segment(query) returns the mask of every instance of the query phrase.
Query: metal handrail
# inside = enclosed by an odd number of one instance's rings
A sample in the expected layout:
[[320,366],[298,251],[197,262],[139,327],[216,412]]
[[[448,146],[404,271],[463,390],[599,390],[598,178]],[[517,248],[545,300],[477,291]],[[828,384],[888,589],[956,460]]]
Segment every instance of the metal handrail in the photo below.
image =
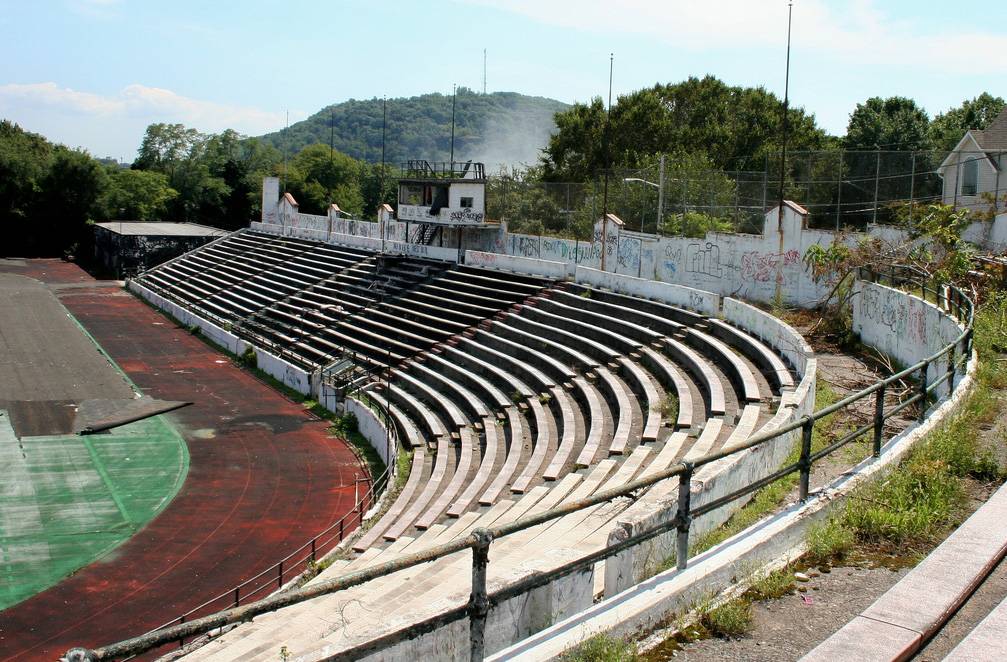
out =
[[[687,567],[690,524],[696,517],[720,508],[792,473],[800,472],[800,501],[807,501],[812,463],[825,455],[810,452],[815,422],[875,394],[875,414],[873,422],[842,438],[825,450],[832,452],[869,432],[873,432],[873,457],[880,457],[885,421],[911,405],[919,403],[919,421],[924,419],[931,385],[947,380],[952,388],[960,360],[967,364],[973,349],[973,301],[956,287],[928,288],[929,275],[910,267],[894,266],[885,274],[861,268],[859,275],[862,280],[888,280],[892,286],[918,285],[925,301],[928,292],[963,325],[963,332],[952,342],[930,356],[878,382],[798,420],[694,460],[680,462],[660,472],[497,527],[476,529],[467,536],[348,574],[270,597],[93,650],[77,649],[77,659],[102,660],[137,654],[174,642],[180,642],[294,604],[361,585],[373,579],[430,562],[469,548],[473,552],[472,593],[468,603],[354,649],[356,653],[383,648],[465,617],[470,617],[471,660],[482,660],[485,621],[490,605],[605,559],[672,529],[677,530],[676,559],[679,570]],[[550,571],[537,573],[489,595],[486,586],[486,571],[491,541],[624,496],[635,499],[640,491],[674,477],[679,478],[678,509],[674,518]],[[798,430],[802,430],[799,460],[728,494],[695,507],[691,505],[692,476],[698,468]],[[883,407],[887,388],[918,372],[920,377],[918,392],[887,412]],[[928,382],[928,371],[933,363],[950,354],[946,373]]]

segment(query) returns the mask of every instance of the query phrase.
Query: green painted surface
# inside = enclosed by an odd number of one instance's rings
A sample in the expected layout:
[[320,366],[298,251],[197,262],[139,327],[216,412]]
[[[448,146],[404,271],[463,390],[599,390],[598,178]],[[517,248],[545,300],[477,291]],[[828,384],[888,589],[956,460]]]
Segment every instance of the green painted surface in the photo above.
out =
[[160,512],[179,491],[188,470],[189,455],[184,440],[161,415],[119,427],[107,433],[85,436],[72,435],[16,438],[5,411],[0,410],[0,466],[5,468],[5,477],[0,483],[0,609],[4,609],[48,587],[115,548]]

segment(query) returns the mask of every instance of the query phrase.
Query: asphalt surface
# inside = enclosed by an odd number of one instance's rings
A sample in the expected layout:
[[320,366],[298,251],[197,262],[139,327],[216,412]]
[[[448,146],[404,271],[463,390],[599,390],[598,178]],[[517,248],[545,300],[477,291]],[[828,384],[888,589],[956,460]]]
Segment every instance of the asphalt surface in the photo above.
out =
[[148,525],[113,552],[51,588],[0,613],[0,660],[53,660],[72,646],[98,646],[134,636],[172,620],[180,613],[230,589],[279,560],[352,508],[355,480],[367,474],[345,443],[328,435],[326,423],[309,417],[304,409],[237,367],[230,360],[113,284],[95,283],[78,267],[55,260],[0,260],[0,270],[38,278],[59,294],[60,300],[145,395],[165,400],[190,401],[195,404],[166,415],[182,433],[190,453],[189,475],[176,498]]

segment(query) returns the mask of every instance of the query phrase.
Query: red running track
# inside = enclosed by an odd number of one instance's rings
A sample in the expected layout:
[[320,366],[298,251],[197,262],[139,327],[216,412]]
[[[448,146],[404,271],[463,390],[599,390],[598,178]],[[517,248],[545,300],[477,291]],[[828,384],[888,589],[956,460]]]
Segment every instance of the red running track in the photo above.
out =
[[278,561],[353,508],[355,480],[367,474],[346,443],[327,434],[327,425],[235,365],[221,354],[122,290],[95,282],[94,287],[80,286],[91,278],[72,265],[48,260],[30,261],[21,269],[5,263],[0,270],[20,273],[53,283],[76,283],[75,288],[56,288],[62,302],[144,392],[160,399],[192,401],[196,404],[168,415],[185,438],[190,452],[190,470],[181,491],[158,517],[113,552],[51,588],[0,613],[0,660],[55,660],[71,646],[95,647],[141,634],[227,590]]

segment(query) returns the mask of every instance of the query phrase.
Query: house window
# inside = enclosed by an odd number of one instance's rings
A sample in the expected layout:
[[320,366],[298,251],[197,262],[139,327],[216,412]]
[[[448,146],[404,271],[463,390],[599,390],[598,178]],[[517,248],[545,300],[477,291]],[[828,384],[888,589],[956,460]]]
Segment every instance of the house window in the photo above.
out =
[[460,208],[473,208],[473,197],[460,197]]
[[978,184],[978,160],[973,158],[964,162],[962,166],[962,174],[961,195],[966,196],[973,196],[977,194]]

